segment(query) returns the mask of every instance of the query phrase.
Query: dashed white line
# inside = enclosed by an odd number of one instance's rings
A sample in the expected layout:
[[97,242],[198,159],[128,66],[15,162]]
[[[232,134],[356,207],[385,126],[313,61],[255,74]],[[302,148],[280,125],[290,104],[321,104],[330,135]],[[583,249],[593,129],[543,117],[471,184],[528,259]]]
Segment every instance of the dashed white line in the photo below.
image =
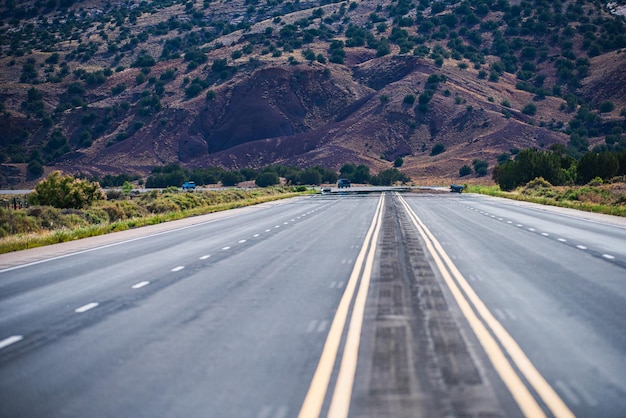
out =
[[616,258],[612,255],[608,254],[604,254],[601,256],[607,259],[612,260]]
[[255,238],[260,236],[260,234],[256,233],[258,234],[254,234],[253,237],[255,237]]
[[171,269],[172,272],[177,272],[182,270],[186,267],[182,266],[178,266]]
[[517,227],[523,227],[523,224],[516,224]]
[[587,248],[587,247],[582,245],[578,245],[575,247],[581,250],[586,250]]
[[265,232],[269,232],[272,230],[270,229],[266,229]]
[[230,249],[232,247],[228,246],[225,246],[227,247],[223,247],[222,250],[225,251]]
[[528,228],[529,231],[534,232],[535,230],[535,228]]
[[499,317],[500,320],[502,320],[506,319],[506,317],[502,310],[496,308],[496,309],[493,310],[495,314]]
[[311,320],[309,323],[307,328],[306,333],[310,333],[314,331],[317,326],[318,322],[317,320]]
[[580,400],[578,396],[563,382],[559,380],[555,381],[555,385],[573,404],[578,405],[580,404]]
[[558,238],[558,241],[562,242],[564,242],[562,243],[567,242],[567,240],[563,238]]
[[241,239],[243,240],[239,240],[238,243],[242,244],[240,243],[244,243],[248,240],[244,239]]
[[570,384],[571,388],[577,392],[580,396],[584,403],[588,405],[593,407],[598,405],[598,402],[585,390],[579,386],[574,382],[570,382]]
[[327,329],[329,322],[328,320],[323,320],[322,322],[321,320],[316,330],[318,333],[323,332]]
[[544,232],[540,234],[543,236],[548,237],[549,237],[549,233]]
[[517,317],[515,313],[509,309],[506,309],[504,310],[510,319],[515,320],[517,319]]
[[0,349],[3,349],[9,346],[22,340],[23,340],[23,336],[19,335],[15,335],[10,337],[3,339],[5,340],[0,341]]
[[95,308],[100,305],[97,303],[94,302],[87,304],[80,307],[76,309],[75,310],[76,313],[83,313]]
[[140,282],[132,286],[132,289],[139,289],[146,286],[151,282],[148,281],[142,281],[144,282]]
[[211,255],[204,255],[199,258],[201,260],[205,260],[211,257]]
[[280,225],[276,225],[275,228],[280,228]]

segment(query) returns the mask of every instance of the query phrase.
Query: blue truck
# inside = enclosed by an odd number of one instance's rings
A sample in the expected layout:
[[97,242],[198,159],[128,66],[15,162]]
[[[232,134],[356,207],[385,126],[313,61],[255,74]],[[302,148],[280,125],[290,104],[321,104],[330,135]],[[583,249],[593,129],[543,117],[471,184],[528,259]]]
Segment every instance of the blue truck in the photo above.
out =
[[193,181],[187,181],[182,185],[182,189],[185,190],[195,190],[196,186],[195,182]]

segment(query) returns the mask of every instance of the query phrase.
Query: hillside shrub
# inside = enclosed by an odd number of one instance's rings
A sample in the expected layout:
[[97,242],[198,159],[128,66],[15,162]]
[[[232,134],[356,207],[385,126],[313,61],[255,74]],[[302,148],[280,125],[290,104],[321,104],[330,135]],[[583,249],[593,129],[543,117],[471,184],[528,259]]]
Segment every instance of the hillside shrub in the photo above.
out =
[[472,164],[474,168],[474,170],[478,176],[484,176],[487,174],[488,166],[488,162],[484,160],[476,159],[474,159]]
[[430,155],[433,156],[435,156],[442,153],[446,151],[445,145],[441,143],[438,143],[432,147]]
[[255,180],[255,184],[259,187],[267,187],[279,184],[280,180],[277,174],[273,172],[263,172],[257,176]]
[[463,165],[459,170],[459,175],[460,177],[464,177],[471,174],[472,172],[472,168],[468,165]]
[[62,176],[60,171],[54,171],[47,178],[39,182],[36,186],[34,192],[28,195],[28,200],[31,205],[39,205],[50,206],[58,208],[74,208],[79,209],[89,206],[99,200],[104,200],[105,196],[98,183],[75,179],[72,175]]

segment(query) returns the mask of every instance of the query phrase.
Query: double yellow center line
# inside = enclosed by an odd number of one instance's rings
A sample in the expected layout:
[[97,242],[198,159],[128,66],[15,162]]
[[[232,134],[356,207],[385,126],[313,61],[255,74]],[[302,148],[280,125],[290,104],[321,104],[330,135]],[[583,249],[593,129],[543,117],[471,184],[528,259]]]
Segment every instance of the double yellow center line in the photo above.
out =
[[342,359],[337,380],[329,408],[328,417],[339,418],[345,418],[348,414],[357,362],[364,312],[371,276],[378,237],[381,228],[384,198],[384,193],[380,198],[373,218],[360,251],[329,331],[319,363],[299,414],[299,418],[315,418],[320,415],[324,402],[338,353],[343,333],[357,285],[359,284],[358,291],[352,309],[352,314],[344,347]]
[[397,195],[409,216],[413,224],[424,240],[427,248],[443,277],[454,298],[486,353],[490,361],[512,395],[525,417],[541,418],[546,416],[543,410],[515,370],[513,363],[545,405],[555,417],[575,417],[571,411],[532,363],[517,343],[491,313],[466,280],[445,252],[440,244],[402,197]]
[[[516,342],[487,308],[445,252],[440,244],[402,197],[398,194],[398,198],[413,224],[424,240],[426,246],[452,295],[486,353],[487,357],[513,397],[525,417],[546,418],[545,412],[522,379],[524,379],[554,417],[574,418],[571,411],[532,363]],[[384,198],[384,193],[380,198],[372,221],[330,328],[319,363],[299,414],[299,418],[316,418],[320,416],[338,354],[345,326],[352,306],[351,317],[337,378],[327,416],[333,418],[347,418],[349,410],[356,368],[365,307],[373,266],[375,252],[381,227]],[[358,285],[358,294],[353,297]]]

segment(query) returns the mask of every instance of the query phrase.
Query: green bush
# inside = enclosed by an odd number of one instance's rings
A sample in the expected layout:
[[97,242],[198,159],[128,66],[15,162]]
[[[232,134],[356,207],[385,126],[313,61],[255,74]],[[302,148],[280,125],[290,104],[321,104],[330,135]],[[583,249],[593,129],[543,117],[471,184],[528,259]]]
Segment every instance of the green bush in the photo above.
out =
[[39,182],[36,186],[34,192],[28,195],[29,204],[38,205],[50,206],[58,208],[74,208],[79,209],[89,206],[99,200],[104,200],[105,196],[98,183],[75,179],[72,175],[62,176],[60,171],[54,171],[47,178]]
[[445,145],[441,143],[437,143],[436,145],[432,147],[430,155],[433,156],[435,156],[442,153],[446,151]]
[[256,177],[255,184],[259,187],[267,187],[279,184],[280,180],[277,174],[273,172],[263,172]]

